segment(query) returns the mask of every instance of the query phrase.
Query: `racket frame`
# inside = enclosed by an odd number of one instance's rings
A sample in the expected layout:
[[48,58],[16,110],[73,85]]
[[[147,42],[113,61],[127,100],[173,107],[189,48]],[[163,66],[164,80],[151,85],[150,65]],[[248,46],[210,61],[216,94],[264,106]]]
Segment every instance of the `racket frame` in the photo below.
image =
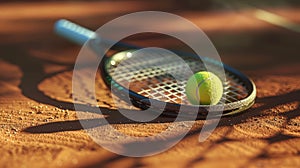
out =
[[[105,67],[111,60],[111,58],[106,55],[104,56],[100,63],[101,75],[105,82],[107,86],[123,100],[128,99],[128,94],[132,104],[142,109],[146,109],[150,107],[157,109],[162,110],[164,115],[175,117],[178,115],[179,110],[184,113],[186,117],[193,116],[195,115],[189,113],[197,111],[197,118],[201,119],[206,117],[208,113],[216,113],[216,116],[220,115],[220,111],[217,109],[222,109],[222,116],[226,116],[235,114],[244,111],[248,109],[254,104],[256,95],[256,88],[254,82],[245,75],[239,71],[225,64],[221,63],[223,67],[224,67],[225,71],[238,77],[240,81],[244,84],[249,94],[244,98],[240,100],[230,103],[226,103],[219,105],[186,105],[174,103],[167,102],[163,102],[159,100],[153,99],[146,97],[124,87],[114,80],[109,74]],[[128,49],[140,49],[141,47],[119,42],[115,43],[111,41],[107,40],[101,38],[94,32],[69,21],[64,19],[58,20],[55,25],[55,32],[59,35],[67,39],[80,45],[82,45],[88,42],[88,46],[95,52],[98,50],[97,45],[104,44],[116,44],[110,49],[118,51]],[[220,63],[217,61],[207,57],[200,56],[200,59],[202,59],[208,62],[216,65]],[[196,55],[173,51],[183,57],[199,57]],[[159,106],[153,107],[154,104],[158,105]],[[156,102],[154,103],[151,106],[151,102]],[[159,108],[164,107],[164,110]],[[211,109],[216,109],[212,112]]]

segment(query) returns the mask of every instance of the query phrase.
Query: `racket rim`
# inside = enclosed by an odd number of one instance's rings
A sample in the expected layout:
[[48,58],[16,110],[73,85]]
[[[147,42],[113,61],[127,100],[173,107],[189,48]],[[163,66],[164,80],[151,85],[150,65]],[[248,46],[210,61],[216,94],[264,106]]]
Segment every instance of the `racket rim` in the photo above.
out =
[[[106,66],[112,58],[114,54],[111,56],[105,55],[100,63],[101,75],[105,82],[108,88],[113,89],[120,88],[116,90],[113,90],[119,94],[129,94],[132,103],[137,104],[141,102],[147,107],[151,107],[151,101],[157,102],[161,104],[165,104],[165,108],[161,110],[163,110],[165,115],[176,117],[178,113],[177,112],[182,106],[184,110],[185,109],[189,109],[192,111],[199,108],[198,112],[202,112],[202,113],[206,112],[211,108],[217,108],[215,107],[223,108],[222,112],[222,116],[226,116],[238,113],[246,110],[250,108],[254,104],[256,95],[256,89],[255,84],[252,79],[251,79],[241,72],[234,68],[226,64],[222,64],[224,70],[234,75],[239,77],[239,79],[243,78],[243,83],[249,83],[246,85],[250,88],[247,88],[248,93],[247,96],[240,100],[234,101],[235,102],[213,105],[194,105],[182,104],[170,102],[165,102],[160,100],[147,97],[142,95],[123,86],[111,77]],[[201,56],[201,58],[212,59],[207,57]],[[201,115],[196,118],[203,118],[203,115]],[[112,86],[112,83],[117,85],[116,87]],[[129,50],[123,50],[125,51],[120,51],[116,53],[123,52]],[[219,111],[216,112],[219,114]],[[185,115],[188,117],[189,115]],[[120,98],[123,100],[125,99]],[[131,50],[133,49],[128,49]],[[217,60],[212,60],[215,61]]]

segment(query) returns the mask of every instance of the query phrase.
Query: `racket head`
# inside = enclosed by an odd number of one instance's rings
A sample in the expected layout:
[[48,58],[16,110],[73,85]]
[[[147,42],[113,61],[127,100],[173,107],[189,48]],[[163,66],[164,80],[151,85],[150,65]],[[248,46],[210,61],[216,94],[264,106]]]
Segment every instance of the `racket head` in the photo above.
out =
[[[221,101],[216,105],[192,105],[187,99],[185,92],[186,83],[189,76],[187,76],[185,71],[182,67],[182,64],[178,64],[174,58],[167,54],[162,55],[158,55],[154,53],[148,54],[134,54],[136,50],[126,50],[124,51],[118,52],[109,57],[105,57],[102,61],[102,76],[108,86],[112,91],[115,94],[127,102],[142,109],[147,109],[151,107],[160,111],[165,115],[177,117],[179,110],[184,117],[195,116],[194,112],[196,111],[197,118],[200,119],[206,118],[208,112],[213,113],[212,115],[219,116],[221,110],[223,116],[234,114],[245,110],[251,107],[254,103],[256,95],[255,83],[245,75],[235,69],[221,63],[208,57],[199,57],[192,54],[180,55],[181,59],[189,66],[193,73],[206,70],[205,64],[209,64],[216,69],[224,67],[226,78],[223,82],[223,95]],[[170,70],[177,75],[176,79],[170,75]],[[154,103],[156,106],[152,107]]]

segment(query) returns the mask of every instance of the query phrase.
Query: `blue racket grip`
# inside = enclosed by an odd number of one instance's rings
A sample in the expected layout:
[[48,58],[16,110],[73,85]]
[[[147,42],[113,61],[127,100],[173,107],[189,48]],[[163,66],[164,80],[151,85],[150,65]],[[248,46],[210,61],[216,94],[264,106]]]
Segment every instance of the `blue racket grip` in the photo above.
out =
[[93,31],[83,27],[64,19],[61,19],[56,22],[54,27],[54,31],[59,35],[67,39],[80,45],[82,45],[89,40],[94,39],[92,43],[98,43],[94,46],[93,50],[98,50],[95,46],[100,44],[100,43],[108,45],[115,45],[115,49],[125,48],[126,49],[139,49],[140,47],[133,45],[125,43],[119,42],[114,42],[114,41],[101,38]]
[[82,45],[86,42],[91,39],[99,39],[101,38],[97,37],[96,33],[90,30],[80,26],[67,20],[63,19],[56,21],[54,28],[55,32],[55,33],[71,41],[80,45]]

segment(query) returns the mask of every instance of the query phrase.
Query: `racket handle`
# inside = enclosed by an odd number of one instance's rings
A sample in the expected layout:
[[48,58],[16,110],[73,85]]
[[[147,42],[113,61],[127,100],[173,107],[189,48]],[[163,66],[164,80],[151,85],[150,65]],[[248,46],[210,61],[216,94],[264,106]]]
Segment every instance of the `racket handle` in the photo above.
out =
[[[128,43],[118,42],[115,43],[114,41],[101,38],[93,31],[76,24],[70,21],[64,19],[60,19],[55,23],[54,30],[57,34],[71,41],[80,45],[84,45],[88,40],[91,40],[90,47],[97,53],[101,52],[100,51],[100,45],[113,45],[110,49],[119,50],[140,49],[141,49],[141,47],[129,44]],[[199,58],[197,55],[180,51],[173,50],[171,50],[177,54],[182,55],[189,55],[194,57]]]
[[98,37],[97,37],[96,33],[90,30],[80,26],[67,20],[63,19],[56,21],[54,28],[55,32],[55,33],[67,39],[80,45],[82,45],[87,41],[90,39],[96,38],[100,38]]
[[[55,24],[54,29],[56,33],[57,34],[71,41],[80,45],[82,45],[89,40],[93,39],[97,39],[92,41],[97,43],[96,45],[102,44],[107,45],[115,45],[111,48],[118,50],[127,49],[139,49],[140,47],[133,45],[125,43],[119,42],[115,43],[114,41],[101,38],[93,31],[76,24],[70,21],[64,19],[58,20]],[[95,47],[94,50],[96,50]]]

